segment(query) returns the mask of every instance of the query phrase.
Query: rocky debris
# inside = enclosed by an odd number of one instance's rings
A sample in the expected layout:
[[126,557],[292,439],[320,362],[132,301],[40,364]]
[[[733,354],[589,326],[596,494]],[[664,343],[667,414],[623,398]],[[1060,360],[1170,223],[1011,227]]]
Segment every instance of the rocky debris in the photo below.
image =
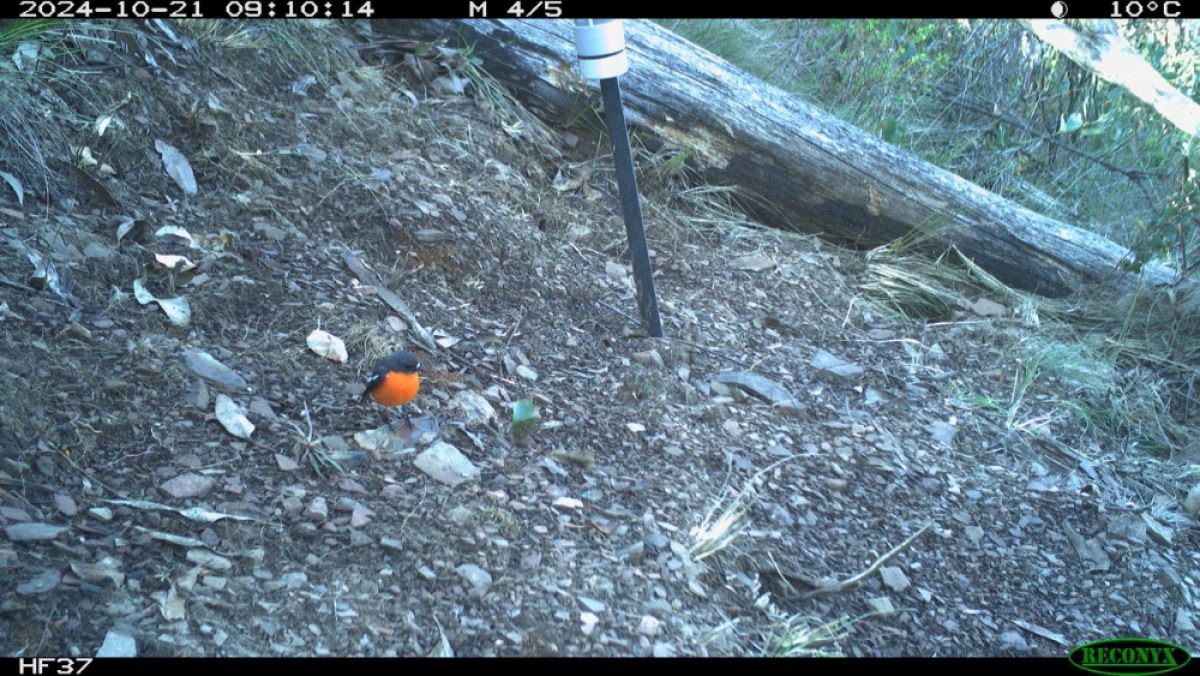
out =
[[37,575],[16,586],[16,592],[21,595],[26,596],[44,594],[57,588],[61,581],[61,575],[57,570],[49,569],[44,569]]
[[999,634],[999,639],[1002,646],[1006,649],[1021,652],[1028,652],[1030,647],[1027,641],[1019,632],[1011,631],[1006,631]]
[[138,653],[135,639],[132,635],[122,630],[113,629],[107,633],[101,646],[97,649],[96,657],[100,658],[113,657],[137,657]]
[[[655,349],[639,352],[635,352],[632,356],[634,361],[644,366],[659,368],[665,368],[665,363],[660,353]],[[686,380],[686,376],[682,379]]]
[[471,597],[480,597],[486,594],[492,583],[492,576],[477,565],[468,563],[459,566],[455,569],[458,574],[467,583],[470,588],[469,593]]
[[463,423],[469,426],[485,425],[495,419],[496,411],[484,396],[469,390],[463,390],[455,394],[455,400],[463,412]]
[[1174,534],[1174,530],[1158,521],[1148,513],[1142,512],[1141,518],[1145,525],[1146,531],[1150,538],[1159,544],[1168,547],[1172,545]]
[[322,523],[328,520],[329,514],[329,508],[326,499],[319,496],[311,500],[304,512],[304,516],[307,520],[318,523]]
[[479,471],[470,460],[451,444],[443,441],[432,445],[416,457],[414,461],[416,467],[438,481],[453,487],[457,486],[465,481],[479,477]]
[[733,371],[714,374],[709,380],[712,384],[733,385],[741,388],[749,393],[766,401],[783,412],[793,414],[801,412],[804,408],[790,392],[781,385],[761,375],[747,371]]
[[195,375],[230,389],[244,391],[249,388],[249,384],[242,376],[207,352],[196,350],[185,352],[184,360],[187,366]]
[[4,527],[9,539],[15,542],[29,541],[52,540],[70,529],[45,523],[35,522],[31,523],[20,523]]
[[880,574],[884,584],[894,591],[899,592],[903,591],[909,587],[910,583],[908,578],[900,568],[892,566],[885,566],[880,569]]
[[892,615],[895,611],[894,605],[888,597],[875,597],[867,600],[867,605],[870,607],[872,611],[881,615]]
[[860,365],[837,357],[823,349],[818,349],[816,353],[810,362],[810,366],[818,370],[843,379],[855,378],[862,375],[864,370]]
[[215,487],[216,482],[213,478],[192,473],[187,473],[175,477],[161,484],[160,488],[170,496],[177,499],[184,499],[206,495]]

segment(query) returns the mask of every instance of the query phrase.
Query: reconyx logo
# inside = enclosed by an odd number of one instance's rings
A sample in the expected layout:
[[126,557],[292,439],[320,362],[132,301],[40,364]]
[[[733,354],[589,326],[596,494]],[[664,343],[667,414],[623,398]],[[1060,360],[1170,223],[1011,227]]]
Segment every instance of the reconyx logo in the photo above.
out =
[[1138,638],[1116,638],[1087,643],[1076,648],[1069,654],[1069,661],[1081,669],[1092,673],[1110,676],[1146,676],[1170,672],[1185,666],[1192,658],[1183,648],[1167,642]]

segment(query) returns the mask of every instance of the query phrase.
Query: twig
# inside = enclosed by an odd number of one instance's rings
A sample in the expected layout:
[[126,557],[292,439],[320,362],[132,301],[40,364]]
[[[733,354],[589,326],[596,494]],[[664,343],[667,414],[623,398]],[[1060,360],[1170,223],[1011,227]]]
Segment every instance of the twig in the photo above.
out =
[[800,596],[801,601],[821,594],[841,592],[860,583],[871,575],[882,565],[912,543],[934,523],[931,519],[901,543],[874,561],[867,569],[849,578],[839,581],[832,578],[816,579],[802,573],[782,571],[772,559],[774,570],[760,569],[760,573],[773,573],[781,577],[784,583],[791,586],[790,581],[795,580],[802,582],[813,589]]
[[1100,157],[1091,154],[1057,138],[1057,134],[1047,134],[1039,132],[1029,123],[1009,115],[989,109],[984,106],[967,100],[958,93],[952,91],[943,85],[935,85],[934,88],[944,100],[950,101],[978,113],[1020,129],[1026,133],[1037,137],[1035,141],[1047,141],[1071,153],[1095,163],[1112,172],[1120,174],[1140,185],[1140,180],[1146,177],[1163,178],[1168,175],[1163,172],[1151,172],[1137,169],[1131,170],[1120,167]]
[[680,343],[705,352],[712,355],[726,360],[743,367],[751,371],[753,367],[745,362],[721,351],[698,344],[684,339],[668,337],[661,338],[666,341]]
[[[750,365],[743,361],[731,356],[724,352],[682,339],[678,338],[663,336],[660,340],[683,344],[739,365],[746,369],[751,369]],[[601,305],[613,312],[627,319],[633,323],[641,325],[639,321],[627,313],[619,309],[604,301],[596,301]]]
[[902,550],[908,546],[932,526],[933,521],[929,520],[920,529],[911,535],[898,545],[877,559],[865,570],[845,580],[828,584],[821,584],[811,591],[805,594],[800,598],[805,599],[821,594],[840,592],[858,584],[870,576],[882,565]]
[[523,322],[526,316],[526,310],[522,309],[521,313],[514,325],[508,330],[504,343],[504,348],[506,351],[508,347],[517,331]]
[[[4,286],[36,295],[40,294],[39,290],[4,278],[0,276],[0,286]],[[42,299],[64,307],[74,308],[75,306],[70,303],[47,296],[42,295]]]

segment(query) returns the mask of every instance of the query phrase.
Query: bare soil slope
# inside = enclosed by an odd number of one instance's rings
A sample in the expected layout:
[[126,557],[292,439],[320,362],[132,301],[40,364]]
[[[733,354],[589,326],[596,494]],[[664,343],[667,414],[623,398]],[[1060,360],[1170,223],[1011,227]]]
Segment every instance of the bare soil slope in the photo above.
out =
[[[602,141],[560,128],[543,135],[440,67],[462,55],[422,50],[400,69],[368,62],[351,25],[290,27],[286,44],[272,25],[97,25],[41,69],[87,73],[81,80],[50,79],[45,97],[31,84],[25,94],[52,110],[54,129],[97,161],[56,184],[26,180],[23,207],[0,185],[0,600],[0,653],[87,656],[124,635],[145,655],[721,655],[781,650],[788,618],[853,622],[822,648],[852,655],[1063,654],[1075,644],[1105,637],[1142,634],[1200,648],[1192,618],[1198,565],[1196,529],[1165,512],[1143,517],[1156,495],[1176,496],[1160,464],[1086,435],[1052,395],[1062,384],[1039,378],[1012,412],[965,404],[963,394],[1009,402],[1017,369],[1004,350],[1027,332],[1006,318],[965,313],[954,321],[906,325],[876,310],[857,290],[863,259],[811,239],[721,224],[659,172],[641,177],[667,342],[639,335],[611,162]],[[386,414],[356,398],[376,359],[400,345],[418,352],[430,369],[412,412]],[[455,487],[432,479],[414,460],[441,441],[458,449],[480,473]],[[750,370],[789,390],[795,402],[777,407],[713,376]],[[509,431],[512,402],[532,397],[542,422],[522,446]],[[164,171],[160,140],[186,156],[199,189],[190,196]],[[158,298],[185,298],[192,315],[186,328],[132,291],[138,278]],[[204,352],[244,378],[245,388],[197,376],[194,352]],[[216,418],[225,396],[256,426],[248,441],[232,435]],[[345,340],[345,364],[317,356],[305,341],[318,328]],[[370,431],[390,419],[411,443],[379,448]],[[185,255],[198,269],[169,276],[155,256]],[[395,298],[370,287],[346,262],[357,259]],[[40,146],[64,167],[71,162],[47,136]],[[823,366],[822,350],[848,364]],[[721,523],[735,524],[720,548]]]

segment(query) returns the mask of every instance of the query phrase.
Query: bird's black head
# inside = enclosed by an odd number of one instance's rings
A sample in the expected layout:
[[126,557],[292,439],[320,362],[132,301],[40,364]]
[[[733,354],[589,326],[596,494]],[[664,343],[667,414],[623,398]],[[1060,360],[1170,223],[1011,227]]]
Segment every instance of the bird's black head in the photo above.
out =
[[412,353],[405,350],[399,350],[390,354],[383,360],[382,365],[389,371],[408,373],[424,371],[417,357]]

